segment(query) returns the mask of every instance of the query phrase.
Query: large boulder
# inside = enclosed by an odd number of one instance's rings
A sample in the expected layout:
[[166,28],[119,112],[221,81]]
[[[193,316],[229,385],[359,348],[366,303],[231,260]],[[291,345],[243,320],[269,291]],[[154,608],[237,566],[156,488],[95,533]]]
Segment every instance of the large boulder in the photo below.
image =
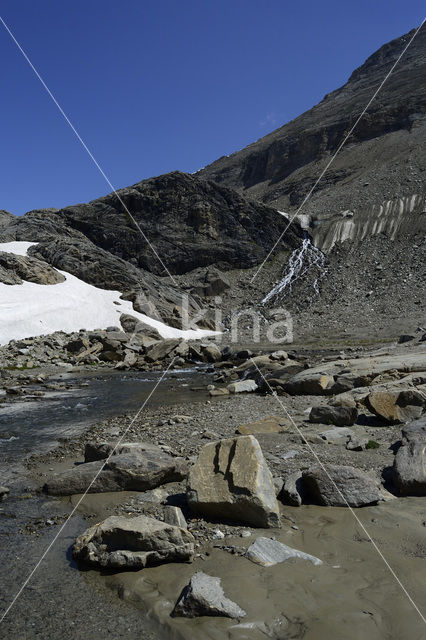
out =
[[407,425],[402,428],[402,439],[404,443],[413,441],[426,443],[426,417],[422,418],[414,421]]
[[426,440],[410,440],[406,445],[399,448],[394,460],[393,471],[393,480],[400,494],[407,495],[426,496]]
[[426,406],[426,396],[422,392],[415,389],[406,389],[402,390],[374,391],[369,394],[366,399],[366,405],[370,411],[391,424],[395,424],[407,422],[419,418],[423,412]]
[[311,499],[318,504],[326,506],[345,506],[358,507],[375,504],[382,499],[379,483],[361,470],[348,466],[328,465],[326,472],[321,466],[315,466],[303,472],[303,481]]
[[78,537],[73,548],[73,555],[76,560],[110,569],[141,569],[147,566],[168,562],[187,561],[192,559],[194,552],[194,539],[191,533],[184,529],[144,516],[130,518],[119,516],[112,516],[101,522],[91,527]]
[[197,572],[191,579],[189,584],[184,588],[174,609],[171,615],[176,616],[192,618],[202,616],[214,616],[234,618],[244,618],[247,614],[238,605],[226,597],[222,587],[220,578],[210,576],[202,572]]
[[165,455],[161,448],[157,445],[145,442],[123,442],[118,445],[112,442],[102,442],[98,443],[87,443],[85,446],[84,458],[86,463],[106,459],[111,455],[130,454],[142,455],[146,453],[152,455],[158,459],[162,459]]
[[225,291],[231,287],[230,283],[227,277],[217,269],[213,268],[209,268],[201,279],[192,290],[191,293],[203,297],[212,297],[220,295]]
[[284,385],[285,391],[292,395],[328,395],[334,383],[334,378],[327,374],[312,372],[307,370],[297,374],[288,380]]
[[336,406],[325,405],[321,406],[312,407],[309,417],[310,422],[324,424],[333,424],[339,427],[344,427],[351,426],[356,422],[358,415],[358,410],[354,407]]
[[235,394],[242,393],[251,392],[255,391],[258,387],[257,383],[251,379],[247,379],[245,380],[237,381],[228,385],[227,388],[230,393]]
[[187,497],[191,511],[195,514],[214,519],[225,520],[260,527],[275,527],[280,525],[279,507],[276,498],[272,476],[264,458],[259,444],[253,436],[241,436],[207,444],[201,450],[196,462],[190,470],[188,478]]
[[80,465],[70,470],[55,474],[44,484],[44,490],[50,495],[71,495],[87,492],[91,493],[99,493],[128,490],[145,491],[169,482],[180,481],[186,477],[188,467],[182,458],[174,458],[164,453],[147,451],[142,453],[124,453],[112,456],[108,461],[98,460]]
[[285,504],[296,506],[301,506],[305,499],[306,492],[301,470],[298,470],[289,474],[285,479],[277,498]]

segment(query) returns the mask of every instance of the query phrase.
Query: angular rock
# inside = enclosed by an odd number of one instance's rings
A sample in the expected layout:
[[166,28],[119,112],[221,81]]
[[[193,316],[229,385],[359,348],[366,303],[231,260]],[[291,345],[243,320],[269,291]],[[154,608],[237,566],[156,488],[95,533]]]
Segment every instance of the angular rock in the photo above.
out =
[[349,466],[327,465],[327,474],[322,467],[318,466],[313,467],[308,470],[303,472],[303,480],[310,498],[321,505],[328,506],[344,506],[359,507],[374,504],[382,499],[378,482],[373,479],[364,472],[358,469]]
[[222,353],[218,346],[214,344],[205,345],[201,346],[201,350],[207,361],[213,363],[218,362],[222,360]]
[[224,274],[215,268],[209,268],[205,274],[204,278],[192,289],[192,293],[204,297],[211,297],[219,295],[231,287],[230,282]]
[[187,465],[182,458],[174,458],[164,453],[147,452],[141,453],[124,453],[112,456],[107,463],[102,460],[82,464],[70,470],[53,475],[44,486],[44,491],[52,495],[70,495],[82,493],[88,489],[88,493],[100,493],[127,490],[145,491],[169,482],[180,481],[186,477],[187,471]]
[[234,618],[241,618],[247,615],[238,605],[226,597],[222,588],[220,578],[210,576],[202,572],[197,572],[191,579],[189,584],[184,588],[178,601],[172,613],[173,616],[189,617],[190,618],[202,616],[216,616]]
[[278,499],[284,503],[293,506],[301,506],[305,499],[306,492],[301,471],[295,471],[287,476],[278,495]]
[[163,359],[167,356],[179,345],[180,341],[179,339],[166,339],[159,343],[154,345],[147,350],[146,357],[147,361],[152,362],[158,361]]
[[419,418],[423,412],[426,406],[426,395],[415,389],[408,389],[406,390],[384,391],[374,391],[369,394],[366,399],[366,405],[370,411],[391,424],[395,424],[407,422]]
[[234,394],[248,392],[252,392],[256,390],[258,386],[255,381],[250,379],[239,381],[229,384],[227,388],[230,393]]
[[171,525],[181,527],[179,528],[187,529],[187,523],[182,511],[179,507],[175,506],[168,505],[164,507],[164,522]]
[[129,518],[118,516],[111,516],[102,522],[91,527],[78,537],[73,548],[73,555],[75,559],[105,568],[118,569],[141,569],[147,566],[168,562],[187,561],[192,559],[194,552],[194,538],[187,530],[144,516]]
[[9,493],[9,488],[2,486],[0,486],[0,503]]
[[209,391],[209,395],[212,397],[229,396],[230,391],[226,388],[216,388],[214,389],[210,389]]
[[426,441],[418,441],[414,440],[399,448],[394,460],[393,471],[393,476],[394,482],[399,491],[403,495],[426,496]]
[[264,537],[259,537],[248,549],[245,555],[248,559],[257,564],[264,566],[270,566],[290,560],[295,559],[299,559],[306,560],[317,566],[323,564],[319,558],[290,547],[276,540]]
[[86,443],[85,448],[84,459],[86,463],[105,459],[109,457],[113,451],[113,455],[127,454],[131,453],[140,454],[148,453],[156,455],[160,457],[164,456],[164,453],[160,447],[151,443],[141,442],[123,442],[118,445],[112,442],[103,442],[99,443]]
[[278,416],[271,415],[255,422],[241,425],[237,428],[236,433],[243,435],[255,435],[259,433],[281,433],[289,429],[290,423],[288,419]]
[[351,426],[356,422],[358,416],[358,412],[356,408],[352,407],[336,406],[325,405],[323,406],[317,406],[312,408],[309,417],[310,422],[314,423],[329,424],[333,424],[340,427]]
[[162,340],[162,336],[160,334],[157,329],[143,322],[137,318],[128,314],[122,314],[120,317],[120,322],[125,332],[131,334],[137,333],[141,333],[154,339],[159,341]]
[[259,527],[275,527],[280,525],[279,507],[276,499],[272,476],[264,458],[259,444],[253,436],[241,436],[207,444],[201,450],[196,463],[190,470],[188,478],[187,497],[191,511],[195,514],[214,519],[226,520]]
[[334,383],[334,378],[330,375],[318,373],[313,373],[309,371],[299,373],[294,376],[284,384],[285,390],[292,395],[327,395],[329,391]]

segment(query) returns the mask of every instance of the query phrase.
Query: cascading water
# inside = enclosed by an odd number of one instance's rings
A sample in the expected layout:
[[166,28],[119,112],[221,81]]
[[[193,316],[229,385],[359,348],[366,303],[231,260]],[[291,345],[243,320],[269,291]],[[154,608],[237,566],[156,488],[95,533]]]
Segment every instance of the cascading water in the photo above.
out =
[[301,278],[314,268],[317,273],[312,286],[314,287],[315,296],[319,294],[319,282],[325,275],[327,271],[325,267],[325,255],[312,244],[310,237],[306,233],[301,246],[293,251],[289,259],[287,266],[287,272],[283,278],[265,297],[261,303],[266,303],[282,294],[288,288],[290,292],[295,281]]

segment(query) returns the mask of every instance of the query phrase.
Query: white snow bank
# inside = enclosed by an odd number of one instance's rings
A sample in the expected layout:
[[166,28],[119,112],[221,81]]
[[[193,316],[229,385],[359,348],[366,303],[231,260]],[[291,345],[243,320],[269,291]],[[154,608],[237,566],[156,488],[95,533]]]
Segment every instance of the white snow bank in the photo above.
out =
[[21,256],[26,256],[28,249],[32,246],[34,246],[38,243],[31,242],[17,241],[13,241],[15,242],[0,243],[0,251],[11,253]]
[[[122,313],[129,314],[157,329],[163,338],[171,338],[198,339],[219,333],[207,330],[180,330],[166,325],[134,310],[131,302],[120,299],[121,292],[100,289],[91,285],[64,271],[60,271],[66,279],[63,283],[52,285],[42,285],[26,282],[20,285],[7,285],[0,283],[0,344],[7,344],[10,340],[53,333],[57,331],[72,332],[81,329],[91,330],[104,329],[109,326],[120,326],[119,318]],[[18,255],[25,255],[29,247],[38,243],[22,242],[12,242],[8,243],[0,243],[0,250]]]

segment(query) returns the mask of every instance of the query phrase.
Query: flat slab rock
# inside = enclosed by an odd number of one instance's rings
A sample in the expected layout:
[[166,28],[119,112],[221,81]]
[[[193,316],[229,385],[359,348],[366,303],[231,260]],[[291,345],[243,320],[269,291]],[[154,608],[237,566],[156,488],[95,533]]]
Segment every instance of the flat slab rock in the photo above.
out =
[[309,417],[310,423],[331,424],[341,427],[345,427],[352,426],[356,421],[358,417],[358,412],[355,407],[337,406],[326,405],[322,406],[317,406],[312,408]]
[[260,527],[275,527],[280,526],[279,506],[275,494],[273,479],[257,440],[252,435],[220,440],[205,445],[200,451],[197,461],[190,470],[188,477],[187,496],[189,507],[193,513],[212,519],[225,520]]
[[304,485],[310,498],[318,504],[326,506],[344,506],[359,507],[374,504],[383,499],[378,482],[361,470],[348,466],[328,465],[325,470],[318,465],[302,473]]
[[107,459],[111,454],[115,455],[126,454],[142,454],[147,453],[157,455],[161,457],[164,453],[160,447],[151,443],[141,442],[125,442],[118,445],[113,442],[103,442],[99,443],[87,443],[85,447],[85,455],[84,453],[85,463],[90,462]]
[[393,476],[394,482],[401,495],[426,496],[426,440],[411,440],[405,445],[400,447],[394,459],[393,472]]
[[91,527],[78,537],[73,548],[73,555],[75,559],[101,567],[119,569],[141,569],[147,566],[166,562],[187,561],[192,559],[194,552],[194,539],[191,533],[184,529],[144,516],[130,518],[119,516],[111,516],[102,522]]
[[264,537],[259,537],[248,549],[245,555],[248,559],[257,564],[264,566],[270,566],[290,560],[295,559],[300,559],[309,561],[314,565],[321,565],[322,561],[316,557],[288,546],[276,540]]
[[406,389],[408,390],[384,391],[374,391],[369,394],[366,399],[366,405],[370,411],[391,424],[405,423],[419,418],[426,407],[426,395],[415,389]]
[[187,465],[183,458],[174,458],[162,452],[145,451],[113,455],[107,462],[99,460],[82,464],[71,469],[54,475],[46,482],[43,488],[49,495],[70,495],[83,493],[87,490],[91,493],[101,493],[126,490],[147,491],[169,482],[181,481],[187,476]]
[[237,429],[237,433],[243,435],[255,435],[259,433],[280,433],[290,429],[290,423],[288,419],[283,417],[271,415],[264,418],[258,421],[241,425]]
[[222,588],[220,578],[210,576],[202,572],[197,572],[191,579],[189,584],[184,588],[180,597],[172,613],[173,616],[178,616],[192,618],[202,616],[216,616],[234,618],[242,618],[246,616],[246,612],[235,603],[226,597]]

